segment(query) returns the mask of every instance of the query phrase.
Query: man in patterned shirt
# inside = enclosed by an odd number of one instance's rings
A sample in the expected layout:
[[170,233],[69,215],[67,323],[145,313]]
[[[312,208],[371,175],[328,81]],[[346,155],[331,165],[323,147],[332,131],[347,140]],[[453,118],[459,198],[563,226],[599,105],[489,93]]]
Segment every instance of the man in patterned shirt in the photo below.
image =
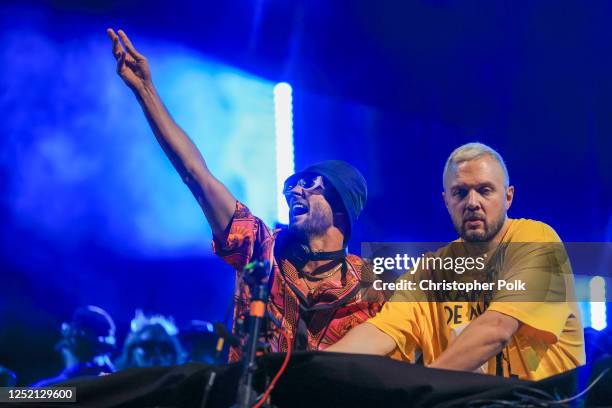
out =
[[[117,61],[117,72],[136,96],[157,139],[172,163],[201,206],[213,232],[215,252],[239,272],[252,260],[269,260],[273,270],[267,280],[269,295],[267,310],[268,324],[264,332],[271,351],[284,351],[288,349],[287,338],[296,350],[314,350],[323,349],[339,340],[348,330],[371,317],[380,309],[383,302],[382,294],[369,292],[371,271],[358,256],[346,254],[346,246],[352,225],[363,208],[367,194],[366,181],[356,168],[342,161],[328,161],[316,164],[292,176],[285,182],[284,193],[290,208],[289,229],[273,231],[250,212],[246,206],[236,200],[223,184],[212,175],[198,149],[170,116],[154,87],[146,58],[135,49],[124,32],[106,30],[113,43],[113,54]],[[237,279],[235,318],[248,314],[248,285]],[[241,352],[239,348],[231,348],[230,361],[239,360]]]

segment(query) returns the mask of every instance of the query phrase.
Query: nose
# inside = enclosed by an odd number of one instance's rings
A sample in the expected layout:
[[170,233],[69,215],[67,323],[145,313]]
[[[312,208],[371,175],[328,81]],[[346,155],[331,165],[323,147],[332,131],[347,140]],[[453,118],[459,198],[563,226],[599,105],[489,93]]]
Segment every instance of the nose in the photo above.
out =
[[304,188],[298,184],[296,184],[292,189],[287,192],[288,197],[289,196],[293,195],[302,196],[303,198],[304,194]]
[[470,190],[467,196],[467,199],[466,206],[468,210],[473,211],[477,210],[480,208],[480,204],[478,198],[478,193],[474,190]]

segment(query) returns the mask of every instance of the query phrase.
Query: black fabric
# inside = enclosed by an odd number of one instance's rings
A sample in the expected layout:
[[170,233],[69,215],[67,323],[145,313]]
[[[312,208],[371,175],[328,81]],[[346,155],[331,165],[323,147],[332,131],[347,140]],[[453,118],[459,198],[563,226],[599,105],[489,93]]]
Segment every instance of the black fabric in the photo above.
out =
[[[538,382],[531,382],[472,373],[432,369],[393,360],[385,357],[315,352],[304,352],[295,354],[272,394],[273,404],[278,407],[423,407],[447,408],[467,406],[477,400],[517,400],[516,392],[530,387],[565,397],[573,395],[584,389],[600,373],[607,368],[612,368],[611,359],[603,360],[595,366],[587,366]],[[205,385],[213,369],[218,373],[210,392],[207,408],[228,407],[234,403],[238,381],[242,367],[240,363],[219,367],[190,363],[183,366],[128,370],[99,378],[75,380],[60,384],[64,386],[76,386],[78,403],[72,404],[44,404],[44,406],[99,407],[115,408],[122,407],[200,407]],[[612,387],[612,374],[607,374],[588,392],[585,406],[612,406],[612,399],[609,391]],[[281,365],[284,354],[270,354],[259,359],[255,387],[258,393],[263,391],[265,379],[273,376]],[[20,404],[25,407],[33,404]]]
[[340,250],[324,252],[312,252],[309,247],[301,242],[300,238],[296,237],[292,232],[286,229],[283,229],[277,233],[274,248],[274,254],[277,259],[288,259],[300,271],[308,261],[333,260],[346,259],[347,251],[346,247]]
[[308,312],[300,311],[295,338],[293,346],[294,351],[303,351],[307,350],[308,342],[308,325],[312,317],[312,312]]
[[[585,390],[590,384],[594,384],[590,390],[579,398],[574,399],[566,404],[549,404],[550,408],[570,407],[612,407],[612,357],[606,357],[593,364],[582,366],[576,369],[536,382],[524,382],[514,387],[502,389],[496,388],[439,404],[436,408],[452,408],[470,406],[480,407],[485,406],[519,406],[518,402],[525,401],[525,396],[529,396],[542,399],[544,396],[537,391],[543,391],[559,399],[570,399]],[[606,372],[596,384],[594,382],[600,374]],[[540,402],[540,404],[531,406],[548,407]]]
[[367,184],[365,179],[361,173],[353,166],[346,162],[338,160],[329,160],[320,162],[307,167],[297,174],[306,173],[315,173],[324,176],[333,186],[340,196],[351,225],[352,226],[365,206],[367,198]]
[[309,249],[307,253],[308,260],[314,261],[329,260],[338,260],[346,258],[347,252],[346,248],[334,251],[322,252],[311,252]]

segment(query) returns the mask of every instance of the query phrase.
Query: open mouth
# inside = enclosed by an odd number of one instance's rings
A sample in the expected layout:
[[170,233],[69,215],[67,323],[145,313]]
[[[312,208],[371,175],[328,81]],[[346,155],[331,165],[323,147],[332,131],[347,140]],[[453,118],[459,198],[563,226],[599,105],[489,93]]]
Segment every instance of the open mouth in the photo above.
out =
[[291,204],[290,208],[290,212],[292,216],[297,216],[302,215],[308,213],[309,209],[306,203],[295,201]]

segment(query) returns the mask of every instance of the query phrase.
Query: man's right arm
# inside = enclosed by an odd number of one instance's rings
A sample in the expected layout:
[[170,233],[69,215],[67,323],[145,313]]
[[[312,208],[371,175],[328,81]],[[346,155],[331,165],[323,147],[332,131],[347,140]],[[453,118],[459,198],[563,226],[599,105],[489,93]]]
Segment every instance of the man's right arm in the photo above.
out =
[[134,93],[144,112],[150,126],[160,145],[183,180],[189,188],[201,207],[205,215],[215,237],[222,237],[233,216],[236,204],[236,199],[231,193],[209,170],[204,159],[195,145],[180,127],[174,121],[167,110],[157,92],[152,81],[147,59],[135,49],[123,31],[119,30],[117,36],[111,28],[107,32],[113,43],[113,54],[117,61],[117,71],[119,75]]
[[366,322],[352,329],[341,339],[336,343],[326,349],[324,351],[360,354],[381,355],[386,355],[392,352],[396,347],[394,340],[388,335],[372,324]]

